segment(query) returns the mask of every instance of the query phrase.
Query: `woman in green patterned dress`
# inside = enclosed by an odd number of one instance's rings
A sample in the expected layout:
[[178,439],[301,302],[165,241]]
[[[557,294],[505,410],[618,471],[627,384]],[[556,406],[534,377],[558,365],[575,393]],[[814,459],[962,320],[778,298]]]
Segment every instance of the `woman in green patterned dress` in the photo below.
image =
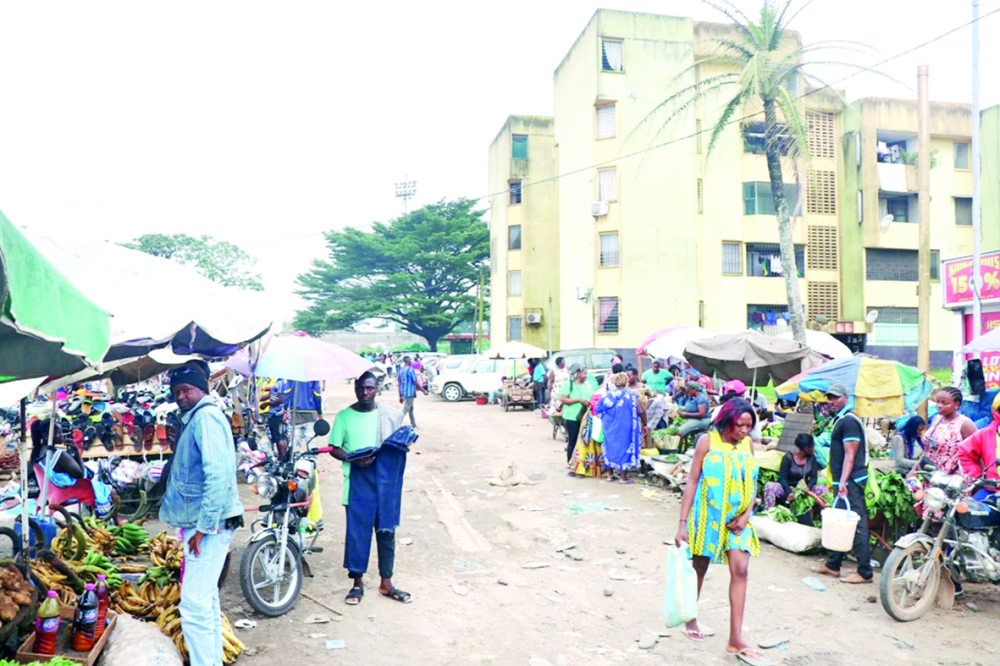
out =
[[[758,469],[749,435],[756,418],[752,406],[739,398],[725,403],[716,417],[711,430],[697,440],[689,478],[683,496],[676,542],[689,544],[693,567],[697,573],[699,594],[710,563],[728,564],[731,576],[729,594],[731,608],[730,635],[726,650],[731,654],[757,659],[762,657],[741,638],[745,603],[749,558],[760,553],[759,539],[750,523],[756,491]],[[693,641],[705,641],[705,636],[695,619],[685,625],[684,634]]]

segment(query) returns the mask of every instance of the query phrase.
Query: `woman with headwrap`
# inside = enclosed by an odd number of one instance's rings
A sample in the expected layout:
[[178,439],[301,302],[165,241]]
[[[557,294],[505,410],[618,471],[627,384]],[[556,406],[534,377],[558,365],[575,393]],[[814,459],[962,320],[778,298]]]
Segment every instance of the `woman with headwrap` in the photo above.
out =
[[595,412],[601,422],[604,433],[602,456],[604,465],[610,472],[609,481],[615,481],[615,471],[623,483],[631,483],[627,476],[627,471],[638,467],[643,431],[641,415],[642,407],[637,395],[627,388],[628,378],[625,373],[617,373],[613,378],[614,388],[602,397],[598,403]]

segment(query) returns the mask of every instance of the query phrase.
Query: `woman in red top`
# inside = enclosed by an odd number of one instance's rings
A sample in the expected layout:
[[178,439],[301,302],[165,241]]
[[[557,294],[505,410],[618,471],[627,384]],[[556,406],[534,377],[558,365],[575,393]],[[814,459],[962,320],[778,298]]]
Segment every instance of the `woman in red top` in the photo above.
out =
[[984,428],[979,430],[959,445],[958,456],[962,473],[970,479],[979,479],[985,473],[986,478],[995,480],[1000,479],[997,469],[997,455],[1000,444],[998,440],[998,426],[1000,426],[1000,394],[997,394],[992,404],[992,422]]

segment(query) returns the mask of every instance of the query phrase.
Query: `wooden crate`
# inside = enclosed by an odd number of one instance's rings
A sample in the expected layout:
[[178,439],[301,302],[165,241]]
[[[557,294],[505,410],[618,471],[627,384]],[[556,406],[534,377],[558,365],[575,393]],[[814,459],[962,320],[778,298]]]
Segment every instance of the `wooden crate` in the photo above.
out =
[[35,635],[34,630],[16,652],[16,658],[19,663],[29,663],[35,661],[45,662],[51,660],[53,656],[59,656],[86,666],[94,666],[110,635],[116,626],[117,613],[109,609],[106,615],[107,621],[105,631],[97,641],[93,649],[88,652],[79,652],[72,649],[71,644],[72,627],[76,606],[63,606],[61,610],[62,620],[57,638],[55,655],[46,655],[30,652],[34,645]]
[[788,452],[795,450],[794,442],[797,436],[803,433],[812,435],[815,424],[814,418],[811,413],[791,413],[786,415],[785,420],[785,426],[779,439],[777,445],[777,450]]

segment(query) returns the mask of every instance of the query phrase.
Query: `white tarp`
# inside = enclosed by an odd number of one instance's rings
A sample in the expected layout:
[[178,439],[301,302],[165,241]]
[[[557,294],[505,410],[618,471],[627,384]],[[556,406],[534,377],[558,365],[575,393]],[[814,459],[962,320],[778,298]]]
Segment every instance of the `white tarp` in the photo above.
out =
[[81,238],[51,238],[37,233],[25,232],[26,238],[77,287],[97,304],[111,312],[111,350],[104,360],[109,361],[145,355],[151,349],[173,341],[176,345],[194,340],[195,352],[222,345],[237,345],[256,338],[268,330],[273,320],[262,294],[223,287],[199,275],[193,268],[100,240]]
[[[806,329],[806,343],[811,349],[832,359],[849,358],[853,356],[853,353],[849,347],[833,336],[823,331],[816,331]],[[790,332],[778,334],[778,337],[791,340],[794,335]]]

